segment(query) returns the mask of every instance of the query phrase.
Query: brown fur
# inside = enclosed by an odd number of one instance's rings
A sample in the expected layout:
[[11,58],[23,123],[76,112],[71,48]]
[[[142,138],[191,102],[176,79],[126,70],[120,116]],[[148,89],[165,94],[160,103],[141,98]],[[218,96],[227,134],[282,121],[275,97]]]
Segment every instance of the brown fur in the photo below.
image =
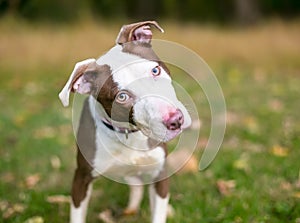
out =
[[89,109],[89,104],[87,99],[84,104],[82,113],[85,114],[81,116],[80,123],[77,136],[77,168],[74,176],[72,188],[72,194],[71,192],[73,202],[75,207],[79,207],[80,203],[86,196],[88,186],[93,179],[91,172],[92,170],[91,163],[95,154],[96,149],[95,140],[95,134],[96,130],[94,122]]
[[134,31],[140,27],[148,25],[152,25],[158,29],[163,32],[163,30],[158,24],[156,21],[144,21],[146,22],[142,22],[134,23],[129,25],[125,25],[121,28],[121,32],[120,32],[118,37],[116,41],[118,43],[116,44],[121,44],[132,41],[134,40],[133,35]]

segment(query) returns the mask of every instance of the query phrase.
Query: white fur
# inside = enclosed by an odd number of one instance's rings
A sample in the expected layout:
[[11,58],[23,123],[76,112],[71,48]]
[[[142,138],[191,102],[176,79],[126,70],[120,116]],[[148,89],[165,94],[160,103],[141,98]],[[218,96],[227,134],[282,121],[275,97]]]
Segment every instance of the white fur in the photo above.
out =
[[[176,136],[181,130],[177,132],[168,130],[163,124],[164,116],[173,110],[180,109],[184,117],[184,123],[182,128],[187,128],[191,123],[191,119],[185,107],[178,100],[169,75],[161,67],[161,72],[159,76],[153,76],[151,71],[154,67],[158,66],[158,62],[149,61],[138,56],[122,52],[122,45],[117,45],[96,61],[100,65],[109,65],[112,71],[113,79],[118,85],[119,89],[127,90],[136,96],[137,100],[134,105],[134,119],[142,130],[127,135],[110,130],[103,124],[102,119],[105,118],[112,121],[115,126],[124,127],[124,123],[113,122],[100,105],[91,95],[89,101],[90,110],[96,126],[96,150],[94,159],[92,165],[93,169],[92,176],[96,177],[100,175],[110,176],[114,180],[121,182],[125,182],[129,179],[139,179],[141,182],[128,182],[132,185],[129,202],[127,208],[135,210],[139,208],[143,193],[143,189],[142,184],[148,184],[158,177],[164,166],[165,158],[165,152],[162,147],[150,148],[148,140],[148,136],[160,141],[167,141]],[[161,198],[156,192],[152,184],[149,188],[152,214],[152,223],[165,223],[167,216],[167,212],[169,195],[165,198]],[[92,189],[91,184],[88,189],[86,198],[81,203],[77,209],[71,202],[71,223],[84,223],[88,204]],[[93,63],[96,59],[89,59],[84,61],[77,63],[68,81],[59,96],[64,106],[68,106],[69,102],[69,96],[71,88],[70,84],[81,67]],[[75,87],[81,93],[87,93],[89,86],[81,86],[76,82]],[[128,123],[125,123],[125,127],[128,127]]]
[[138,61],[149,61],[135,55],[123,52],[122,51],[122,47],[121,45],[117,45],[112,48],[105,54],[103,55],[99,58],[98,59],[96,63],[99,65],[109,65],[114,73],[123,67],[127,66],[129,64],[134,63]]
[[149,188],[149,194],[151,211],[152,219],[152,223],[165,223],[167,218],[168,209],[169,195],[166,196],[166,198],[163,198],[158,195],[155,190],[154,185],[150,185]]
[[[99,117],[99,112],[97,115],[97,109],[94,108],[95,103],[98,104],[92,96],[89,100],[92,116],[96,124],[96,152],[93,164],[94,169],[92,173],[94,177],[104,174],[111,174],[117,178],[114,180],[125,182],[124,176],[128,177],[132,176],[142,178],[145,176],[152,178],[148,180],[156,178],[163,167],[165,158],[165,150],[161,147],[157,147],[151,150],[148,144],[148,138],[143,133],[139,131],[129,134],[127,140],[125,134],[115,132],[108,130]],[[119,141],[115,139],[119,137]],[[146,184],[150,182],[142,182]]]
[[131,177],[126,177],[126,180],[129,185],[130,189],[129,199],[127,207],[125,210],[127,212],[133,212],[133,213],[138,211],[143,197],[144,188],[143,183],[139,178]]
[[143,197],[144,186],[142,185],[134,186],[136,185],[130,185],[130,190],[129,201],[126,210],[128,211],[132,211],[137,212],[139,209],[141,201]]
[[[152,69],[159,65],[157,62],[147,60],[134,55],[122,52],[122,46],[117,45],[106,54],[98,59],[97,63],[101,65],[108,63],[112,69],[113,80],[118,84],[119,89],[128,90],[136,96],[138,101],[134,106],[134,117],[136,122],[142,125],[145,131],[149,132],[148,136],[153,137],[161,141],[168,141],[177,135],[181,131],[175,132],[169,132],[163,124],[163,116],[170,112],[171,110],[180,109],[184,116],[184,122],[182,128],[186,128],[190,126],[191,122],[191,119],[185,107],[178,100],[174,89],[170,77],[162,67],[160,69],[161,71],[159,76],[152,76]],[[112,110],[112,117],[114,115]]]
[[76,208],[73,203],[73,201],[71,201],[70,219],[70,223],[85,223],[85,221],[87,213],[88,204],[91,196],[92,190],[92,183],[90,183],[88,187],[87,193],[85,199],[81,202],[79,207]]

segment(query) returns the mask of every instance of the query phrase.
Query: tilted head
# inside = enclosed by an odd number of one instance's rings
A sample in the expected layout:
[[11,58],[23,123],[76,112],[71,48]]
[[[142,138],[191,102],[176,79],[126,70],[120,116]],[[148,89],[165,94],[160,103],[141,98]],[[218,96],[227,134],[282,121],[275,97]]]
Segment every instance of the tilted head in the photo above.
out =
[[141,130],[144,134],[157,141],[167,142],[176,136],[184,129],[190,126],[191,119],[186,109],[177,98],[172,83],[169,70],[166,66],[157,56],[154,52],[151,46],[152,33],[150,27],[153,26],[163,32],[162,28],[155,21],[148,21],[123,26],[116,40],[117,45],[98,59],[88,59],[77,63],[68,81],[59,96],[65,106],[69,105],[69,95],[71,91],[83,94],[90,94],[96,99],[104,110],[103,117],[99,117],[107,120],[117,126],[124,126],[124,123],[130,123],[135,128]]

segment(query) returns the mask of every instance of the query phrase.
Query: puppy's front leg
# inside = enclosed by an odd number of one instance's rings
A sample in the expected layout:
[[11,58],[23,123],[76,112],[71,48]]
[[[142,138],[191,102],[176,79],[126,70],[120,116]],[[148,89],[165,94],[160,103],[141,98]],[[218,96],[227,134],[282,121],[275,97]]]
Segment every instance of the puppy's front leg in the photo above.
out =
[[129,201],[127,206],[123,213],[123,214],[128,215],[132,215],[137,213],[139,209],[141,201],[142,201],[143,195],[144,186],[142,185],[130,185],[130,190]]
[[127,207],[124,211],[123,214],[128,215],[136,214],[138,212],[143,196],[144,188],[143,183],[139,178],[133,177],[125,177],[126,180],[129,185],[130,189],[129,200]]
[[90,183],[87,189],[85,198],[77,205],[76,204],[74,201],[73,195],[72,197],[71,206],[70,223],[85,223],[86,216],[87,212],[88,205],[92,191],[92,183]]
[[80,151],[78,149],[77,162],[78,166],[75,172],[72,188],[72,193],[71,208],[70,223],[85,223],[88,205],[92,191],[92,181],[93,179],[91,175],[91,169],[89,165],[87,165],[87,163]]
[[169,179],[167,178],[150,185],[149,189],[150,203],[152,218],[152,223],[165,223],[167,218],[168,205],[169,199]]

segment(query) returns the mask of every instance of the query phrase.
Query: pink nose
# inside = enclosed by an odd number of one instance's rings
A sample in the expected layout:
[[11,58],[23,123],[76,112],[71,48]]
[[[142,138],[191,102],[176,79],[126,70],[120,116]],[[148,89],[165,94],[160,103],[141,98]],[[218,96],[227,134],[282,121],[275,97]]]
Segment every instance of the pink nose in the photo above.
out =
[[175,130],[180,129],[180,128],[184,121],[184,118],[182,112],[178,109],[174,112],[169,113],[169,114],[168,118],[163,121],[164,125],[166,126],[168,130]]

